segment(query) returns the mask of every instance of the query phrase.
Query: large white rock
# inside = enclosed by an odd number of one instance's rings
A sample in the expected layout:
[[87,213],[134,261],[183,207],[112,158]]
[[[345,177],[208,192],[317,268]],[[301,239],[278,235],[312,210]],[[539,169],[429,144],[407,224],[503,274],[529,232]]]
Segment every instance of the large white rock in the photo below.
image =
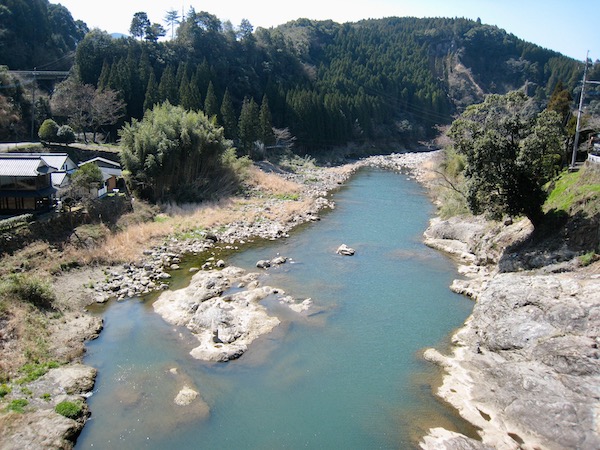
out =
[[348,256],[351,256],[355,254],[355,250],[345,244],[341,244],[336,251],[337,254]]
[[[241,268],[227,267],[221,271],[199,272],[194,275],[189,286],[180,290],[164,292],[154,304],[154,310],[162,316],[166,321],[175,325],[184,325],[194,333],[200,344],[189,353],[195,358],[210,361],[226,361],[240,357],[254,340],[264,334],[271,332],[280,322],[278,318],[269,316],[266,310],[259,302],[274,292],[269,286],[259,287],[254,282],[257,274],[246,274]],[[253,286],[224,297],[223,293],[232,285]]]

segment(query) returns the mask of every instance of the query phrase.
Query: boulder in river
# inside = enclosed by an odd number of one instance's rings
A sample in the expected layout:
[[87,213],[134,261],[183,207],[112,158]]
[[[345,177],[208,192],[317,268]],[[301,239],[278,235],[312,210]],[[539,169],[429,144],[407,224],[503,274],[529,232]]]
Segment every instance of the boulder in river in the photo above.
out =
[[[188,287],[180,290],[164,292],[153,305],[154,309],[168,322],[175,325],[184,325],[193,332],[200,344],[189,353],[197,359],[222,362],[238,358],[247,350],[248,345],[258,337],[271,331],[279,324],[279,319],[268,315],[267,311],[259,302],[276,291],[270,287],[253,283],[258,274],[248,274],[240,268],[228,267],[220,271],[197,272]],[[225,291],[235,285],[244,285],[248,288],[224,296]]]
[[341,244],[336,251],[336,254],[338,254],[346,256],[351,256],[355,254],[355,250],[345,244]]

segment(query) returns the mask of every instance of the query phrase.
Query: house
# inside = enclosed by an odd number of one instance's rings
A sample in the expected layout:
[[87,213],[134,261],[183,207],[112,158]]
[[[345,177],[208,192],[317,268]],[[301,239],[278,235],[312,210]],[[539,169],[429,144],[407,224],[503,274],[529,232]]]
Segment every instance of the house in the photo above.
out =
[[98,190],[98,197],[105,195],[117,189],[117,184],[122,176],[121,165],[117,162],[101,157],[97,157],[80,163],[80,167],[86,164],[96,164],[102,173],[103,179],[103,184],[102,188]]
[[57,170],[40,157],[12,157],[8,154],[0,154],[0,215],[7,216],[29,213],[46,212],[54,206],[56,189],[52,184],[52,173]]
[[67,186],[69,182],[69,177],[77,168],[76,163],[65,153],[0,153],[0,215],[11,215],[34,212],[44,212],[52,208],[55,202],[56,191]]

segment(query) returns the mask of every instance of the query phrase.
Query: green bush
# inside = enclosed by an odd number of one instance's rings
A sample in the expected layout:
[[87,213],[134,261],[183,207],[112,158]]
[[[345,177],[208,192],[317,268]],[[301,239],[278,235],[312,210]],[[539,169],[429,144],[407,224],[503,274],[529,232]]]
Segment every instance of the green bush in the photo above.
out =
[[46,142],[57,142],[57,136],[59,128],[57,124],[54,120],[50,119],[46,119],[39,128],[38,135],[41,141]]
[[59,414],[65,417],[72,419],[77,419],[81,415],[83,411],[82,404],[79,402],[64,401],[59,403],[55,407],[55,411]]
[[16,301],[27,302],[40,309],[52,309],[55,299],[55,295],[49,282],[40,279],[35,277],[28,276],[21,274],[12,274],[5,281],[0,284],[0,298],[8,298]]

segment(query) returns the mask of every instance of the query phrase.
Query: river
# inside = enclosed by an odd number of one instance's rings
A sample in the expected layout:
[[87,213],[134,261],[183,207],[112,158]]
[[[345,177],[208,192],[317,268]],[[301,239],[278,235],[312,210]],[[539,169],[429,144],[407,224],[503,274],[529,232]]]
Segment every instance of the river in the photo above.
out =
[[[364,168],[334,195],[336,209],[323,215],[322,220],[302,227],[289,238],[271,242],[262,242],[227,257],[226,263],[253,270],[257,260],[274,258],[278,253],[293,260],[266,272],[262,283],[278,287],[300,300],[310,297],[314,303],[311,316],[300,316],[279,305],[267,302],[268,309],[283,321],[275,332],[254,342],[241,359],[225,363],[203,363],[188,356],[194,341],[188,331],[168,325],[152,310],[152,299],[112,302],[103,312],[106,327],[97,340],[89,343],[85,363],[100,369],[93,396],[89,400],[92,416],[78,440],[76,448],[277,449],[284,448],[411,449],[430,426],[442,426],[472,435],[472,431],[446,406],[434,398],[431,386],[439,382],[440,370],[420,357],[425,347],[447,348],[452,331],[461,325],[472,310],[472,301],[451,292],[448,287],[457,274],[454,262],[422,244],[422,234],[434,210],[423,187],[399,173]],[[172,401],[183,383],[198,389],[207,406],[182,415]],[[345,257],[334,254],[342,242],[357,250],[355,256]]]

